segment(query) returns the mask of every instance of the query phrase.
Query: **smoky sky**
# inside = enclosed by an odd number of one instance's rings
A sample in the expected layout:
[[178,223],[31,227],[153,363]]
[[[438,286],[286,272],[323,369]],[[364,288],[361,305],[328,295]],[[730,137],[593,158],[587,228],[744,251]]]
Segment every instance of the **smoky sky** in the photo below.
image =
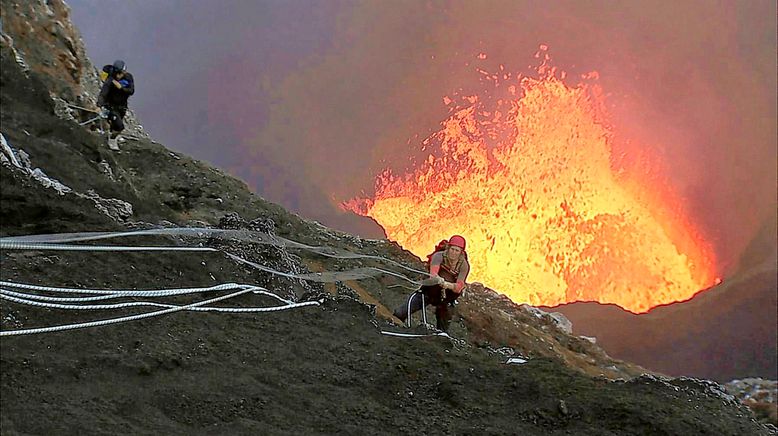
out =
[[685,201],[684,207],[714,246],[721,269],[730,269],[764,221],[776,211],[776,97],[776,6],[774,1],[723,2],[701,1],[382,1],[126,1],[71,0],[72,15],[96,66],[122,57],[135,77],[137,92],[130,102],[148,131],[161,143],[229,170],[266,198],[332,226],[353,230],[336,208],[337,202],[371,191],[375,175],[386,166],[401,170],[418,154],[421,139],[437,129],[448,113],[442,97],[479,90],[479,69],[530,73],[539,44],[548,44],[553,64],[573,77],[593,70],[599,73],[598,82],[606,94],[615,137],[624,144],[651,149],[665,165],[669,182]]

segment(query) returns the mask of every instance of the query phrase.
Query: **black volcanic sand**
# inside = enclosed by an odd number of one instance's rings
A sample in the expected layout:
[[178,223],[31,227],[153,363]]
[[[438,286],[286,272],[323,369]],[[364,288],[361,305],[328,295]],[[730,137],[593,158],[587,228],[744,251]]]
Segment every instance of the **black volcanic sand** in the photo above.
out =
[[[3,338],[0,344],[3,434],[164,434],[223,433],[296,434],[307,433],[394,434],[407,430],[435,433],[478,434],[676,434],[759,434],[759,427],[749,420],[747,410],[724,406],[723,401],[692,390],[675,391],[655,382],[616,383],[582,376],[550,360],[535,359],[524,365],[504,365],[504,358],[470,346],[457,346],[445,338],[403,339],[380,335],[369,307],[346,296],[327,298],[323,306],[266,314],[179,313],[139,321],[82,330]],[[261,278],[218,254],[168,254],[3,252],[3,280],[89,287],[140,288],[206,286],[221,281],[262,282],[282,290],[281,280]],[[74,313],[2,303],[3,329],[56,325],[118,316],[110,312]],[[246,295],[230,302],[242,305],[270,305],[270,298]],[[181,304],[205,296],[172,300]],[[560,411],[560,399],[564,401],[568,413]]]
[[[103,327],[25,336],[3,337],[0,341],[0,424],[3,434],[395,434],[405,432],[432,434],[577,434],[581,435],[668,434],[746,435],[770,433],[753,421],[749,411],[706,393],[700,386],[685,387],[644,379],[621,383],[589,378],[548,359],[534,359],[523,365],[504,365],[505,358],[477,347],[440,338],[404,339],[380,335],[379,328],[403,329],[376,321],[372,307],[354,300],[341,284],[338,296],[327,295],[319,283],[305,290],[300,283],[241,266],[219,253],[97,253],[0,251],[1,280],[58,286],[146,289],[211,285],[224,282],[256,283],[285,295],[292,292],[304,299],[324,298],[323,306],[260,314],[179,313]],[[160,145],[149,142],[127,142],[120,153],[109,153],[100,139],[68,121],[57,120],[40,82],[26,79],[4,49],[1,70],[2,131],[14,147],[26,149],[35,165],[82,193],[93,188],[102,196],[121,198],[135,205],[134,221],[186,223],[194,218],[214,225],[225,212],[236,211],[246,220],[269,219],[280,236],[327,245],[349,245],[278,207],[251,195],[241,183],[186,157],[173,156]],[[125,228],[97,212],[91,201],[45,189],[20,172],[0,167],[0,232],[3,236],[49,232],[114,230]],[[120,316],[113,312],[74,313],[0,302],[2,330],[48,326]],[[271,247],[249,247],[229,246],[254,260],[280,268],[289,260]],[[389,308],[400,301],[403,291],[389,291],[381,280],[365,280],[365,288],[377,290]],[[222,304],[250,306],[274,304],[268,297],[245,295]],[[137,238],[120,243],[173,244],[173,239]],[[100,159],[112,165],[116,183],[97,168]],[[207,297],[202,294],[166,300],[180,304]],[[387,248],[381,255],[396,255],[401,251]],[[121,315],[143,311],[127,309]]]

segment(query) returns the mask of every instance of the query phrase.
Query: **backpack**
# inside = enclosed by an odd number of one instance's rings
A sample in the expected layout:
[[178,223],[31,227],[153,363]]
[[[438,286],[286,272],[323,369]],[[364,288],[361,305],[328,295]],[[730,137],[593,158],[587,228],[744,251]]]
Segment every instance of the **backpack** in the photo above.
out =
[[439,242],[435,247],[433,251],[427,256],[427,258],[426,265],[428,269],[431,263],[431,259],[434,254],[440,251],[445,251],[447,247],[448,243],[448,241],[444,239]]
[[101,82],[104,82],[109,79],[113,77],[115,72],[115,68],[111,64],[103,66],[103,67],[99,74]]

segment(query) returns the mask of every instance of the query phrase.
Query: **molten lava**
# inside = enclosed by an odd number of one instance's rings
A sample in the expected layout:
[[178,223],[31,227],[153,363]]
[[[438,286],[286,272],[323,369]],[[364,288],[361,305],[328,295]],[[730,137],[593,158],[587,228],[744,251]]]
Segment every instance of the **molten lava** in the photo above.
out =
[[612,133],[607,126],[602,97],[597,86],[584,83],[571,88],[545,63],[538,70],[538,78],[522,77],[511,89],[513,97],[501,100],[490,108],[473,96],[470,105],[456,110],[424,145],[435,150],[414,172],[400,177],[387,170],[377,178],[374,198],[346,201],[344,207],[375,219],[392,239],[420,257],[425,257],[440,239],[459,233],[467,238],[471,269],[470,281],[480,281],[517,301],[538,305],[554,305],[575,301],[614,303],[633,312],[644,312],[657,305],[685,300],[701,289],[716,283],[713,254],[683,213],[682,202],[641,164],[617,164],[612,155]]

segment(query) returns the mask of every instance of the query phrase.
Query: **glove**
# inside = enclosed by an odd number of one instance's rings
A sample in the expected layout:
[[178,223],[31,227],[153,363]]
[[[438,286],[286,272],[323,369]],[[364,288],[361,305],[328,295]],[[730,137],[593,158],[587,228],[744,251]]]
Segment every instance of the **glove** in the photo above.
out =
[[109,109],[105,107],[102,107],[99,114],[101,118],[108,118],[108,117],[110,113]]

